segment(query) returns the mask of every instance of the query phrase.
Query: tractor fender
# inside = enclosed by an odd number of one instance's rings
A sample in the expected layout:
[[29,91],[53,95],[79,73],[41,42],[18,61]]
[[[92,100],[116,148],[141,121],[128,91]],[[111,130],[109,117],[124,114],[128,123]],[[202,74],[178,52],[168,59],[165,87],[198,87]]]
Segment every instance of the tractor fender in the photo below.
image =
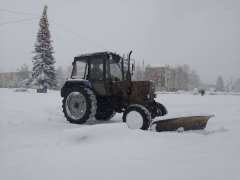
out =
[[90,82],[90,81],[83,79],[68,79],[64,84],[62,88],[61,89],[61,97],[64,97],[64,95],[68,90],[69,89],[75,87],[86,87],[90,89],[92,88],[92,86]]

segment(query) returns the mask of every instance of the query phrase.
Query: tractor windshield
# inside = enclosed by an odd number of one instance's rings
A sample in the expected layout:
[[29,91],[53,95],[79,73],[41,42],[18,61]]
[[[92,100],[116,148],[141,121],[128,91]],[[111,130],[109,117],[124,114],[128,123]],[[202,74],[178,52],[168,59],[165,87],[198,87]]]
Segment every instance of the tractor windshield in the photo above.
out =
[[85,73],[86,75],[85,71],[87,71],[87,64],[86,62],[76,61],[77,62],[73,64],[73,69],[71,78],[72,77],[74,79],[85,79]]
[[119,61],[119,63],[113,60],[109,60],[107,64],[107,77],[108,77],[114,80],[121,81],[123,80],[122,71],[121,63]]

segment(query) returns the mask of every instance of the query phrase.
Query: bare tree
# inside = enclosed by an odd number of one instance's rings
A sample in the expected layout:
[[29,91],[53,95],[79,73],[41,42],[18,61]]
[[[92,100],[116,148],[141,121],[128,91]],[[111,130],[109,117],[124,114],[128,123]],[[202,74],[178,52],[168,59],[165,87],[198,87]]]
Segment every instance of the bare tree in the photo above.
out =
[[188,82],[189,76],[188,78],[189,69],[190,69],[188,65],[184,64],[186,65],[179,65],[175,68],[176,72],[176,88],[179,90],[188,90]]
[[138,63],[135,69],[133,79],[139,81],[143,80],[144,71],[143,67],[141,67],[139,63]]
[[194,88],[199,88],[201,85],[201,81],[199,76],[195,70],[191,70],[188,75],[188,80],[189,78],[188,83],[188,90],[194,90]]
[[239,92],[240,92],[240,78],[238,79],[234,82],[233,88],[234,86],[234,91]]

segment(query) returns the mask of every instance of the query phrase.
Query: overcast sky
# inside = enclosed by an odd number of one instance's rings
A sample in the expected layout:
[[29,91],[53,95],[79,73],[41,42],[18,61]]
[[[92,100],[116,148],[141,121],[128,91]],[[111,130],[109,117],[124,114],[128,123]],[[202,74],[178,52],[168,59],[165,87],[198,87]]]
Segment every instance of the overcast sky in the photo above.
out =
[[[234,0],[133,0],[20,0],[0,0],[0,71],[6,71],[14,69],[25,63],[32,69],[32,61],[34,45],[38,28],[39,17],[42,13],[44,5],[48,5],[48,14],[54,49],[55,51],[56,67],[70,65],[74,56],[84,53],[109,50],[121,54],[127,53],[133,49],[132,57],[138,62],[145,60],[145,64],[161,62],[174,66],[181,64],[188,64],[191,68],[196,70],[204,82],[215,83],[217,76],[222,75],[224,80],[240,78],[240,1]],[[26,19],[36,17],[36,19],[10,24],[1,24],[3,23],[18,20]],[[15,12],[6,12],[6,10]]]

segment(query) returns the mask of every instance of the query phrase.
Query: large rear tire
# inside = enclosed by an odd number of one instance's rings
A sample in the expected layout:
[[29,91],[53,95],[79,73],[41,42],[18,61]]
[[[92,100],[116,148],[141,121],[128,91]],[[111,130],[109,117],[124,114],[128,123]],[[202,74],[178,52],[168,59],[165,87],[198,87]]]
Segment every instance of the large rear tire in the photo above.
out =
[[88,121],[93,119],[96,113],[96,97],[93,93],[89,88],[79,87],[74,87],[67,91],[67,92],[64,96],[63,103],[62,108],[63,106],[63,111],[65,116],[70,123],[81,124],[85,123]]
[[144,106],[136,104],[132,105],[129,105],[131,106],[127,107],[123,114],[123,122],[126,122],[129,128],[134,129],[138,129],[147,130],[151,122],[151,116],[149,112]]

